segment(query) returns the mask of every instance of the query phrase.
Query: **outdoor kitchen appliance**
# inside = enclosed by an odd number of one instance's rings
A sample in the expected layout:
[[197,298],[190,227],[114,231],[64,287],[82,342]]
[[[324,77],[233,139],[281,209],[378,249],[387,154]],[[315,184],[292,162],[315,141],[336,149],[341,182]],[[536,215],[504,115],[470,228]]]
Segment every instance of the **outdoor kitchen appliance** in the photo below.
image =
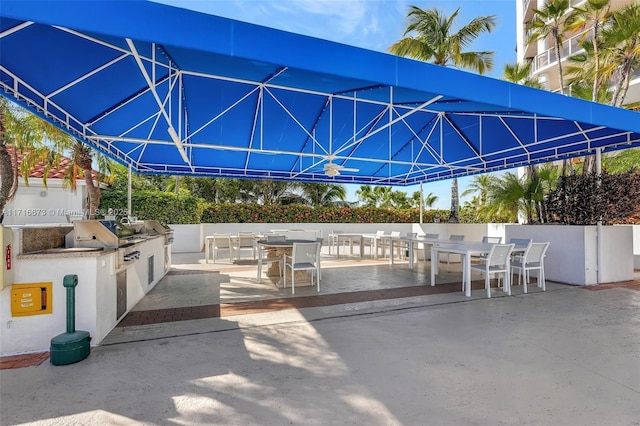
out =
[[174,231],[170,228],[161,224],[158,220],[144,220],[143,230],[146,234],[151,235],[165,235],[165,240],[164,244],[168,245],[172,243],[174,239]]
[[79,220],[73,222],[73,244],[75,248],[93,248],[116,249],[118,254],[117,258],[116,269],[120,269],[131,264],[140,258],[140,252],[137,248],[137,243],[144,240],[143,236],[136,234],[121,238],[117,234],[117,224],[113,221],[87,220]]

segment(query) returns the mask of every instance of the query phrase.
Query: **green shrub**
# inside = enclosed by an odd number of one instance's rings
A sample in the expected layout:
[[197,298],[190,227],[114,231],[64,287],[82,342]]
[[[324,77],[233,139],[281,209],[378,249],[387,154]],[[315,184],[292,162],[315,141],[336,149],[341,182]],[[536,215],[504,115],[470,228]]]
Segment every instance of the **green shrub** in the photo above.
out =
[[[209,203],[203,208],[202,223],[352,223],[419,223],[419,209],[395,209],[360,207],[353,208],[345,207],[312,207],[301,205],[269,205],[234,203]],[[433,222],[436,215],[443,217],[448,217],[448,211],[440,210],[428,210],[423,213],[424,222]]]
[[[132,215],[137,217],[141,220],[150,219],[154,219],[167,224],[195,224],[200,223],[204,204],[200,199],[188,194],[178,194],[166,192],[154,191],[136,191],[132,193],[131,201],[132,207]],[[101,193],[101,199],[99,212],[104,213],[111,209],[117,213],[125,212],[127,205],[127,197],[126,193],[118,191],[110,191]]]
[[[297,204],[291,205],[264,205],[253,203],[206,203],[201,199],[188,194],[179,194],[157,191],[134,191],[132,195],[132,215],[141,220],[154,219],[169,224],[224,223],[418,223],[420,219],[419,209],[397,209],[362,207],[311,207]],[[127,194],[123,191],[106,191],[101,194],[100,212],[104,214],[111,208],[120,216],[124,216],[127,204]],[[449,216],[449,210],[424,210],[423,215],[423,223],[433,223],[438,216],[445,222]]]

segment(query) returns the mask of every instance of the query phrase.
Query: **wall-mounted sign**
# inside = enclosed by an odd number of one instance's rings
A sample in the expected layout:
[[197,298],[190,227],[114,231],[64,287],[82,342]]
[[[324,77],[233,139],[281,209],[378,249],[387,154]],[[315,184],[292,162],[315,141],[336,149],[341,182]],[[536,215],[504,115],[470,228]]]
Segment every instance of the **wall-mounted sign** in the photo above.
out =
[[2,248],[3,270],[0,276],[0,291],[6,286],[9,286],[13,284],[14,275],[13,274],[14,267],[13,256],[13,230],[0,225],[0,245]]

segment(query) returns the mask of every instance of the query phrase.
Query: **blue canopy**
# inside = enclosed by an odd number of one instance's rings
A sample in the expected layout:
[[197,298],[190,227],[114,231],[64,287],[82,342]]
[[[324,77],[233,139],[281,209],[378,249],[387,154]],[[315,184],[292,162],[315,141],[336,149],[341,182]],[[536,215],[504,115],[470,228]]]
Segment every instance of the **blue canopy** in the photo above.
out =
[[137,172],[262,179],[277,179],[399,186],[499,170],[593,153],[597,147],[606,151],[638,146],[640,139],[640,116],[635,112],[571,98],[461,71],[214,16],[144,1],[3,1],[0,10],[0,82],[2,94]]

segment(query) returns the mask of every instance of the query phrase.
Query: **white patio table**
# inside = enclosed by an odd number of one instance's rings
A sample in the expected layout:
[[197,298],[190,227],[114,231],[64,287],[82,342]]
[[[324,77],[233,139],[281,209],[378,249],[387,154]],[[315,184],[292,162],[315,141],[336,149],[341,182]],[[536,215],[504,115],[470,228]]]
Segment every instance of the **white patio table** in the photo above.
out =
[[354,241],[359,242],[360,248],[360,257],[364,256],[363,243],[363,234],[359,233],[340,233],[333,233],[329,234],[329,239],[330,243],[329,250],[331,253],[331,247],[335,242],[336,250],[336,256],[340,258],[340,251],[341,241],[343,242],[349,240],[350,254],[353,255],[353,245]]
[[[470,241],[455,241],[447,240],[444,242],[439,241],[433,243],[431,249],[431,259],[438,259],[439,252],[446,253],[460,254],[462,258],[462,262],[463,266],[462,271],[463,276],[462,279],[465,296],[471,297],[471,256],[479,256],[490,252],[494,244]],[[438,273],[438,261],[431,261],[431,286],[435,286],[435,277]],[[524,251],[524,248],[514,249],[513,252]]]
[[390,264],[393,265],[394,263],[394,243],[402,241],[404,237],[400,236],[385,235],[373,234],[361,234],[361,251],[364,246],[366,241],[369,240],[369,244],[373,247],[374,253],[374,259],[378,259],[378,247],[381,242],[387,242],[389,246],[390,252]]
[[409,268],[413,270],[415,259],[415,243],[425,244],[425,251],[428,245],[430,247],[436,243],[450,243],[452,240],[444,239],[424,238],[423,236],[411,237],[407,237],[405,236],[400,239],[403,241],[409,242],[408,246],[409,256]]
[[[211,258],[212,247],[216,236],[214,235],[205,236],[205,262],[208,263]],[[238,241],[239,235],[237,234],[229,235],[231,243],[235,243]],[[260,239],[265,237],[260,234],[254,234],[254,244]],[[233,250],[230,247],[229,250]]]

